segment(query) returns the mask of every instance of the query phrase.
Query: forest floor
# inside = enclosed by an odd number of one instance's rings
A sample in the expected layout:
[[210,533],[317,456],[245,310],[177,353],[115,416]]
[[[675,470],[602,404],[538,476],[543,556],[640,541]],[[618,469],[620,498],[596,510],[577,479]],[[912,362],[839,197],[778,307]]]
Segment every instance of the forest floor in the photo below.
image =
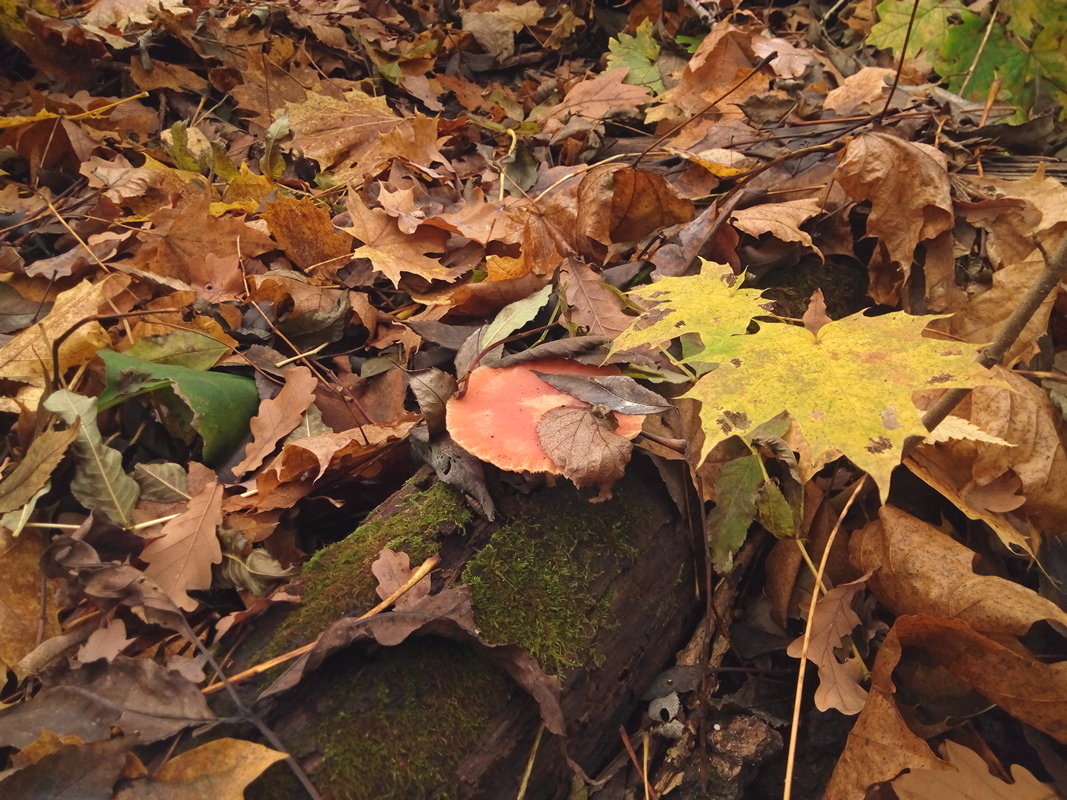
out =
[[[420,470],[431,468],[452,494],[433,531],[506,521],[556,486],[577,486],[594,511],[575,538],[615,515],[636,471],[655,485],[693,545],[681,564],[699,608],[655,686],[626,685],[625,721],[598,733],[613,756],[581,765],[556,797],[1050,798],[1067,795],[1067,454],[1063,411],[1067,408],[1067,165],[1067,6],[954,0],[846,0],[830,3],[342,0],[254,3],[190,0],[0,3],[0,578],[0,663],[8,670],[0,719],[2,797],[235,797],[290,749],[250,707],[258,741],[223,737],[191,749],[181,732],[217,718],[205,697],[245,676],[227,658],[245,631],[279,607],[304,601],[325,547],[339,542]],[[376,550],[363,601],[340,613],[382,644],[420,634],[400,613],[453,597],[435,546]],[[537,702],[547,740],[571,726],[559,703],[575,685],[574,663],[493,629],[475,582],[460,611],[437,614],[485,652],[509,644],[509,672]],[[286,764],[311,797],[372,797],[357,786],[316,786],[315,764],[291,756]],[[406,797],[459,795],[447,762],[435,787],[408,788]],[[280,659],[302,665],[286,692],[311,674],[314,641]],[[548,582],[574,565],[532,552]],[[601,625],[552,608],[543,624]],[[521,772],[491,795],[522,797]]]

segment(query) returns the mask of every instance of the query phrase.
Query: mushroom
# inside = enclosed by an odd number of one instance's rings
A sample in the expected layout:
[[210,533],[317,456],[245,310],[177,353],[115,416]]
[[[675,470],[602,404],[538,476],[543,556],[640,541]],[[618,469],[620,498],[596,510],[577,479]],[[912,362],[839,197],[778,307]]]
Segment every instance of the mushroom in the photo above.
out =
[[[538,422],[551,410],[564,407],[592,408],[590,404],[557,390],[537,376],[534,372],[596,376],[619,375],[618,369],[609,366],[601,367],[561,359],[528,362],[504,367],[478,367],[469,374],[465,395],[449,399],[446,410],[446,426],[454,441],[467,452],[504,470],[564,474],[564,470],[550,459],[542,447],[538,434]],[[640,433],[644,415],[616,414],[617,426],[614,433],[631,440]]]

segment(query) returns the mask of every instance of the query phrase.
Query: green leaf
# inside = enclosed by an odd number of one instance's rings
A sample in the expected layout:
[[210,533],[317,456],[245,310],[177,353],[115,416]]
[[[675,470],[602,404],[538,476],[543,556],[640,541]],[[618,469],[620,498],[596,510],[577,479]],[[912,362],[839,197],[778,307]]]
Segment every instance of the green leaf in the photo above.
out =
[[731,570],[734,556],[744,542],[749,528],[755,519],[759,491],[765,480],[763,468],[758,455],[753,453],[727,462],[715,482],[716,507],[707,515],[706,525],[707,537],[710,544],[713,562],[717,570],[724,574]]
[[[915,18],[908,46],[907,57],[914,58],[919,52],[925,51],[929,60],[933,61],[931,54],[935,54],[953,21],[964,15],[975,16],[958,0],[919,0],[915,13]],[[867,38],[867,43],[876,47],[890,49],[897,55],[903,47],[912,13],[913,0],[884,0],[876,6],[879,22],[873,26]]]
[[78,461],[78,467],[71,482],[71,493],[86,508],[100,510],[115,522],[125,526],[131,523],[130,515],[139,495],[139,485],[122,470],[122,455],[116,450],[104,444],[96,420],[98,409],[96,399],[79,395],[64,389],[52,393],[44,402],[44,407],[55,413],[69,426],[78,426],[77,437],[71,447]]
[[660,46],[652,37],[653,25],[651,19],[645,19],[637,28],[634,35],[619,33],[618,39],[610,38],[608,46],[610,53],[607,59],[607,68],[626,67],[630,70],[623,82],[627,84],[645,86],[658,96],[666,91],[656,62],[660,54]]
[[231,348],[208,335],[194,331],[183,330],[164,335],[145,337],[136,342],[126,351],[126,355],[154,363],[181,366],[199,370],[209,369],[217,364],[219,360],[229,352]]
[[100,407],[105,408],[143,393],[170,386],[193,413],[192,426],[204,440],[203,457],[208,464],[217,463],[231,453],[248,432],[250,419],[258,410],[259,398],[254,381],[245,377],[147,361],[110,350],[101,350],[99,354],[106,364],[105,389],[100,398]]
[[533,320],[548,301],[552,291],[552,285],[548,285],[524,299],[510,303],[498,312],[496,316],[485,328],[480,338],[480,347],[484,348],[496,343],[514,333]]
[[777,484],[768,480],[760,488],[757,503],[757,516],[761,525],[778,538],[792,538],[796,536],[799,521],[797,517],[799,509],[795,509],[786,498]]
[[[966,94],[970,99],[985,100],[995,81],[1001,81],[997,100],[1017,105],[1016,121],[1025,121],[1039,91],[1061,106],[1067,105],[1067,60],[1063,56],[1067,32],[1067,5],[1026,0],[1003,0],[996,8],[997,17],[990,26],[988,11],[981,15],[974,13],[957,0],[920,0],[907,56],[912,57],[921,52],[954,92],[960,92],[967,79]],[[891,49],[897,55],[902,48],[912,6],[911,0],[884,0],[876,7],[880,21],[872,28],[867,40],[870,45]]]

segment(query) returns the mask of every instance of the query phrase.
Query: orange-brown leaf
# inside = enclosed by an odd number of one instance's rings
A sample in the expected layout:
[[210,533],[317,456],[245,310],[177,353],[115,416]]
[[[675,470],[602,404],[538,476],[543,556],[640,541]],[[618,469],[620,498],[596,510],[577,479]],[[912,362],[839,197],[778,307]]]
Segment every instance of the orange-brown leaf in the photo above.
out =
[[291,367],[284,372],[286,382],[276,397],[262,401],[257,415],[251,419],[250,424],[253,440],[246,445],[245,456],[233,469],[234,475],[239,476],[259,466],[274,449],[280,439],[293,431],[304,413],[314,400],[314,390],[317,385],[317,379],[307,367]]
[[211,565],[222,561],[222,553],[216,531],[222,520],[222,504],[223,488],[216,480],[210,480],[189,501],[184,512],[164,525],[160,537],[150,542],[140,555],[148,564],[144,572],[161,587],[180,609],[190,611],[196,608],[198,602],[187,594],[188,590],[208,589],[212,582]]

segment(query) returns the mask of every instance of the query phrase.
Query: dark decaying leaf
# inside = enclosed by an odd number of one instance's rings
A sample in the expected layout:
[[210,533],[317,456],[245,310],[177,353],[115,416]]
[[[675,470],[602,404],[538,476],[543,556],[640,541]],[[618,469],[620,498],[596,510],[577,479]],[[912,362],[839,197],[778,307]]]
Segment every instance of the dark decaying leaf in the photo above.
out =
[[535,374],[557,389],[592,405],[598,405],[622,414],[647,415],[671,410],[672,406],[664,400],[662,396],[641,386],[632,378],[625,376],[594,376],[560,375],[539,372],[535,370]]
[[0,796],[14,800],[22,798],[49,798],[53,800],[111,800],[115,784],[127,763],[127,753],[138,741],[136,736],[124,736],[82,744],[61,746],[29,765],[0,781]]
[[158,741],[190,726],[206,723],[216,718],[195,683],[153,661],[120,657],[110,662],[98,661],[64,673],[57,685],[50,685],[29,700],[0,711],[0,745],[22,748],[27,746],[46,730],[61,735],[78,736],[82,741],[91,742],[110,738],[112,726],[139,737],[142,742]]
[[454,377],[437,368],[432,369],[410,372],[406,376],[408,384],[425,419],[431,435],[436,435],[444,432],[445,420],[445,403],[455,393],[457,385]]
[[0,515],[18,508],[29,502],[48,481],[70,445],[76,438],[78,429],[76,425],[61,431],[46,431],[35,438],[28,449],[25,456],[11,472],[0,481]]

